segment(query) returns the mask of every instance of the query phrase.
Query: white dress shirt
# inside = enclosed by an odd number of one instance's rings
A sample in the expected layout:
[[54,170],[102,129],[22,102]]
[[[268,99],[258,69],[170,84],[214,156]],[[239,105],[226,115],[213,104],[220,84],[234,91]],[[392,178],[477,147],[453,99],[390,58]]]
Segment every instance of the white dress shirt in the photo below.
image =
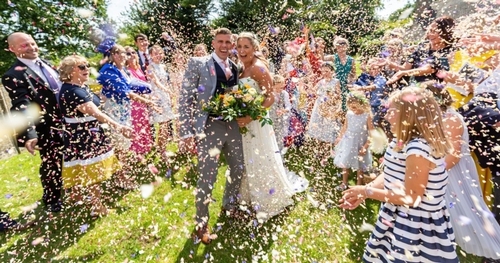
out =
[[39,66],[37,65],[37,61],[41,61],[42,64],[47,71],[51,74],[53,78],[57,83],[59,87],[57,88],[61,88],[62,84],[62,83],[59,78],[59,74],[50,66],[38,58],[34,60],[22,58],[17,58],[32,70],[44,81],[48,84],[49,83],[46,78]]

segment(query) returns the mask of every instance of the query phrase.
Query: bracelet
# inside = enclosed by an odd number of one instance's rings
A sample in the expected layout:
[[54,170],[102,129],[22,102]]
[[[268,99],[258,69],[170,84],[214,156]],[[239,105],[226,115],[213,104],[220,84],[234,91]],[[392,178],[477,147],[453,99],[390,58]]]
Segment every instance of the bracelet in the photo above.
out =
[[368,188],[371,188],[370,185],[372,183],[365,185],[365,198],[369,197],[369,194],[370,196],[373,192],[374,191]]

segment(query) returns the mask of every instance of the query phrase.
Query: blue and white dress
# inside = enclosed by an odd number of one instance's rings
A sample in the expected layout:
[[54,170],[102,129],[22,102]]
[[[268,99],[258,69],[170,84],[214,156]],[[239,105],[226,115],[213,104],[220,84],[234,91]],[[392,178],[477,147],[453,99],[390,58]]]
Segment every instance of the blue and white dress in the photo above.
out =
[[384,156],[385,161],[384,174],[384,189],[396,189],[405,184],[406,158],[411,155],[419,155],[429,160],[437,166],[429,172],[428,181],[424,195],[417,207],[397,205],[385,202],[381,206],[376,224],[367,244],[363,259],[364,262],[428,262],[451,263],[459,262],[454,245],[455,238],[446,204],[445,197],[448,180],[448,175],[445,170],[444,158],[436,158],[431,155],[431,149],[427,142],[421,138],[412,139],[399,153],[395,151],[396,142],[392,141]]

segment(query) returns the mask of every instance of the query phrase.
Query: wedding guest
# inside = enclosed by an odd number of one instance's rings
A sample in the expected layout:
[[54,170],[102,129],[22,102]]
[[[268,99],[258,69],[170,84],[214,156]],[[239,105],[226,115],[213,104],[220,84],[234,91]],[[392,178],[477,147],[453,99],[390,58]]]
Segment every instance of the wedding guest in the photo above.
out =
[[337,37],[334,41],[334,45],[336,50],[333,60],[336,71],[336,77],[340,80],[341,92],[342,110],[347,113],[347,107],[346,102],[348,93],[349,93],[347,85],[355,80],[356,74],[355,60],[351,56],[347,55],[347,52],[349,47],[349,43],[347,39],[341,37]]
[[162,155],[165,159],[166,148],[165,148],[169,141],[172,140],[173,132],[173,122],[175,118],[173,111],[173,104],[172,102],[173,92],[169,74],[166,69],[166,65],[162,62],[164,58],[164,51],[160,46],[155,45],[150,48],[151,62],[148,68],[151,74],[155,76],[152,80],[152,97],[161,108],[161,111],[152,113],[151,123],[160,125],[157,132],[158,136],[158,140],[157,144]]
[[198,57],[203,57],[207,55],[208,53],[208,49],[206,45],[207,44],[202,43],[195,45],[193,52],[193,56]]
[[60,132],[62,130],[61,115],[57,100],[57,96],[61,85],[57,71],[45,61],[39,58],[39,49],[36,42],[30,35],[20,32],[15,32],[8,36],[7,41],[10,50],[17,58],[14,64],[2,77],[2,84],[8,93],[12,103],[11,112],[15,114],[23,114],[29,108],[36,105],[43,109],[43,114],[39,120],[34,120],[28,125],[26,130],[17,135],[18,146],[24,146],[31,154],[35,155],[35,149],[39,149],[41,160],[39,172],[43,190],[42,200],[48,211],[53,212],[60,212],[62,208],[61,194],[62,188],[61,170],[62,164],[62,155],[61,148],[63,144]]
[[443,79],[439,77],[437,73],[440,71],[449,71],[450,62],[448,56],[455,50],[454,45],[456,41],[454,34],[455,23],[452,18],[446,16],[435,19],[429,26],[426,33],[427,41],[420,44],[418,48],[402,66],[392,61],[387,61],[387,65],[392,69],[397,71],[387,82],[388,86],[398,81],[405,76],[405,82],[409,83],[411,76],[415,82],[424,82],[430,80],[442,81]]
[[[131,120],[132,126],[135,132],[131,144],[130,150],[141,156],[150,152],[153,144],[153,138],[151,133],[150,114],[147,105],[139,101],[131,100]],[[127,71],[129,72],[131,77],[142,81],[147,82],[147,78],[143,71],[142,71],[138,62],[139,58],[137,54],[132,47],[125,47],[127,57],[126,64]]]
[[336,189],[343,190],[348,189],[349,169],[356,171],[356,184],[360,186],[363,182],[363,173],[367,171],[372,165],[372,157],[369,148],[370,142],[369,135],[369,131],[373,130],[373,127],[369,101],[362,93],[353,92],[348,95],[347,104],[348,110],[344,124],[340,133],[335,142],[335,153],[334,162],[335,166],[342,169],[342,182]]
[[146,72],[147,68],[151,62],[151,59],[149,53],[149,42],[148,38],[145,34],[139,33],[134,38],[135,44],[137,48],[136,53],[137,51],[138,57],[138,61],[141,68],[144,73]]
[[[106,98],[103,108],[103,111],[112,119],[122,125],[129,127],[131,126],[131,110],[130,101],[138,101],[147,105],[152,108],[156,108],[156,103],[139,94],[151,92],[150,84],[140,81],[136,81],[130,77],[126,71],[125,63],[127,59],[126,50],[121,46],[114,43],[107,43],[102,47],[98,48],[105,56],[109,57],[109,62],[104,65],[99,72],[100,74],[97,80],[103,87],[101,92]],[[131,144],[130,139],[123,136],[117,132],[113,132],[111,137],[115,151],[119,160],[125,165],[129,165],[128,154]],[[135,184],[133,178],[129,178],[125,175],[132,171],[126,166],[121,171],[118,177],[120,187],[127,189],[135,188]]]
[[497,252],[500,248],[500,225],[496,222],[491,214],[487,205],[481,197],[482,193],[479,183],[480,182],[476,167],[469,148],[469,136],[467,127],[462,117],[452,106],[453,100],[447,90],[442,88],[442,86],[434,82],[421,84],[422,88],[426,88],[433,92],[434,96],[445,114],[443,120],[444,130],[452,145],[452,151],[446,155],[445,162],[449,177],[445,198],[449,208],[452,223],[456,241],[460,248],[470,254],[492,259],[499,260],[500,256]]
[[318,152],[317,156],[320,160],[321,164],[325,165],[326,160],[330,157],[330,153],[342,125],[337,120],[338,109],[334,105],[340,105],[340,81],[333,75],[336,73],[332,62],[326,62],[321,65],[322,79],[315,85],[316,97],[310,120],[307,126],[306,135],[313,140],[312,147],[316,148]]
[[285,80],[282,76],[278,75],[273,75],[273,90],[275,97],[274,102],[271,107],[269,111],[269,115],[272,120],[273,124],[274,131],[279,150],[282,154],[286,151],[284,147],[284,141],[289,129],[289,120],[291,107],[289,95],[284,88],[285,86]]
[[394,93],[389,100],[389,107],[386,115],[395,138],[390,144],[384,156],[384,172],[370,183],[364,186],[352,186],[344,191],[340,203],[341,208],[352,210],[361,204],[367,197],[382,202],[377,221],[370,237],[367,243],[363,257],[363,262],[459,262],[455,248],[455,238],[447,203],[444,197],[449,179],[445,169],[445,157],[451,146],[445,133],[442,118],[442,113],[432,93],[417,87],[409,87]]
[[355,83],[354,90],[364,92],[370,100],[371,112],[373,115],[373,123],[375,127],[381,127],[384,113],[383,102],[387,99],[388,93],[385,89],[386,80],[381,73],[381,70],[377,63],[376,59],[370,59],[367,64],[368,75],[367,73],[364,78],[360,77]]
[[101,188],[100,183],[110,178],[119,168],[118,161],[114,154],[111,142],[99,123],[107,123],[115,130],[128,138],[132,137],[133,130],[116,122],[98,109],[100,105],[100,98],[84,83],[88,81],[90,65],[83,56],[73,55],[64,58],[59,68],[60,78],[63,83],[59,96],[59,104],[65,122],[64,145],[64,157],[62,175],[64,188],[71,190],[73,201],[84,201],[83,195],[90,197],[93,216],[104,216],[109,212],[101,200]]

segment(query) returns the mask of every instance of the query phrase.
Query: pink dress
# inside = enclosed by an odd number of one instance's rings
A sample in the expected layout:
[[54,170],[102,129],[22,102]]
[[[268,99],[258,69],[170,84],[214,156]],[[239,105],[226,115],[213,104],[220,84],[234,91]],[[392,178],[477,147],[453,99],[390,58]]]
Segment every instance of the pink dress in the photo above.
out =
[[[131,111],[132,125],[135,132],[135,136],[130,149],[137,154],[144,154],[150,151],[153,144],[153,139],[151,133],[151,129],[149,119],[148,107],[143,103],[131,100]],[[136,70],[135,69],[127,68],[132,77],[136,78],[143,81],[148,81],[140,68]]]

